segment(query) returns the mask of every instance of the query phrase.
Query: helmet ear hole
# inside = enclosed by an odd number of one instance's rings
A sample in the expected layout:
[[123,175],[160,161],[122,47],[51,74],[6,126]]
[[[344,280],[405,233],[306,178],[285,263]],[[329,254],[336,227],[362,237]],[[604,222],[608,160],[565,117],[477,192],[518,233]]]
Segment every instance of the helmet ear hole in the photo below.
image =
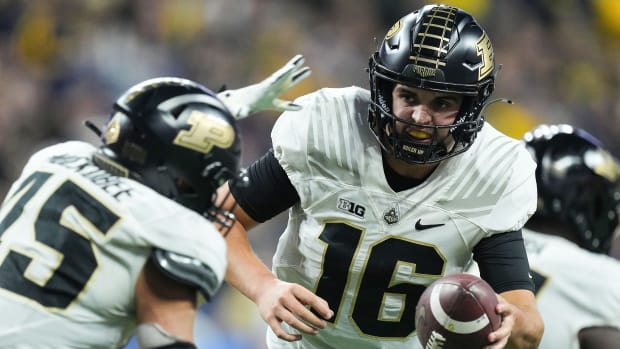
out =
[[119,148],[119,143],[122,143],[122,141],[127,139],[131,135],[133,135],[135,130],[134,125],[132,121],[124,112],[120,111],[115,111],[111,116],[106,126],[106,128],[102,136],[104,144],[112,148]]
[[115,160],[120,162],[124,166],[131,170],[143,166],[147,160],[148,153],[145,142],[148,141],[143,129],[136,121],[144,116],[136,117],[131,117],[122,111],[116,111],[112,116],[106,127],[103,137],[103,142],[106,147],[111,150],[116,158]]

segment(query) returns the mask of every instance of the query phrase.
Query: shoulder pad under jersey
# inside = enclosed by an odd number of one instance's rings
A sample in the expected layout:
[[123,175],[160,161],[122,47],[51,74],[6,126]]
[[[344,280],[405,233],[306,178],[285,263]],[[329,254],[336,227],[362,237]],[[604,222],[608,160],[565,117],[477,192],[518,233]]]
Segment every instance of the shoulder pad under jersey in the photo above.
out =
[[215,294],[221,285],[221,282],[211,267],[205,264],[198,259],[165,250],[155,248],[152,253],[151,258],[157,267],[167,276],[181,283],[197,287],[202,293],[208,302]]

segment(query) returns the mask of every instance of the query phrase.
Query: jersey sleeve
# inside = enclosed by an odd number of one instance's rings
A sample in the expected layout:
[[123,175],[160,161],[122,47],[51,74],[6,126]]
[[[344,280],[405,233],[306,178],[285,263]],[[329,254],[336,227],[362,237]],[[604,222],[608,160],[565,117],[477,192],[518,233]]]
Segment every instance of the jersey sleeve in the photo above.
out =
[[[330,121],[325,112],[325,108],[331,108],[331,104],[326,101],[326,92],[330,89],[322,89],[299,98],[294,102],[303,107],[298,111],[286,111],[277,120],[271,133],[274,155],[289,178],[290,182],[295,188],[300,198],[301,207],[307,207],[318,200],[319,190],[312,190],[310,183],[321,179],[323,175],[335,176],[336,167],[332,166],[324,151],[323,147],[327,144],[326,140],[332,136],[328,126]],[[340,117],[336,111],[332,115],[334,119]]]
[[302,106],[301,110],[284,112],[277,120],[273,128],[271,133],[274,155],[284,170],[292,181],[299,181],[310,169],[307,162],[307,157],[308,131],[314,109],[319,107],[317,104],[317,98],[313,93],[296,99],[295,103]]
[[376,145],[376,140],[371,135],[367,124],[368,92],[358,87],[353,86],[339,89],[324,88],[299,98],[294,102],[302,106],[301,111],[287,111],[278,118],[271,135],[274,154],[298,193],[303,208],[321,200],[324,194],[322,183],[329,181],[339,181],[344,178],[358,179],[361,160],[369,142]]

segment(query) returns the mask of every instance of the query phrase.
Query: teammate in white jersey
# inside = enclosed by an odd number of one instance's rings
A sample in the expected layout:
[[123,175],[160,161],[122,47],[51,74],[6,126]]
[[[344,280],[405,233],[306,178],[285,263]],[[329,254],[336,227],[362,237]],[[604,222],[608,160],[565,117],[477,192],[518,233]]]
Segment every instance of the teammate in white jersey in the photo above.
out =
[[538,209],[524,230],[526,248],[537,289],[537,302],[546,327],[540,346],[541,349],[617,349],[620,344],[620,261],[607,255],[615,232],[618,226],[618,205],[620,201],[620,163],[607,152],[598,140],[583,130],[566,125],[542,125],[524,135],[524,141],[538,163],[536,175],[538,185],[539,203]]
[[156,347],[173,344],[179,348],[191,348],[193,316],[196,308],[196,290],[200,290],[207,300],[214,295],[222,281],[225,269],[225,243],[220,233],[203,215],[213,209],[212,197],[217,186],[237,172],[239,166],[240,142],[234,119],[226,107],[209,90],[189,80],[170,78],[157,78],[135,85],[117,100],[103,136],[104,145],[99,149],[88,143],[73,141],[50,146],[33,155],[5,198],[0,217],[0,307],[5,315],[0,318],[0,342],[3,348],[113,348],[122,346],[139,323],[138,335],[143,347]]
[[[490,348],[536,348],[544,327],[536,306],[521,229],[536,207],[535,165],[521,142],[509,138],[485,123],[481,113],[493,90],[496,71],[492,46],[486,33],[469,14],[457,8],[431,4],[402,18],[390,29],[379,48],[370,58],[370,91],[356,87],[320,90],[296,100],[303,111],[282,113],[272,132],[272,150],[250,167],[243,188],[232,181],[221,188],[219,197],[227,197],[224,208],[233,210],[238,220],[227,237],[228,257],[227,281],[256,303],[269,328],[267,341],[270,348],[422,348],[415,335],[414,307],[428,284],[447,274],[462,272],[472,254],[481,266],[483,276],[501,297],[497,312],[504,316],[501,328],[489,335]],[[289,222],[277,245],[272,273],[252,251],[245,231],[289,208]]]
[[235,217],[213,205],[216,189],[239,171],[240,140],[235,120],[264,109],[293,110],[300,107],[276,98],[309,74],[309,69],[301,66],[304,57],[296,56],[287,65],[262,82],[236,90],[220,92],[225,104],[206,88],[190,80],[175,78],[154,78],[133,86],[117,100],[102,137],[104,144],[99,148],[84,142],[73,141],[50,146],[33,155],[8,193],[0,212],[0,348],[121,348],[135,332],[140,348],[193,348],[193,325],[197,302],[197,290],[209,301],[221,285],[226,267],[226,244],[220,232],[205,216],[218,223],[224,233]]

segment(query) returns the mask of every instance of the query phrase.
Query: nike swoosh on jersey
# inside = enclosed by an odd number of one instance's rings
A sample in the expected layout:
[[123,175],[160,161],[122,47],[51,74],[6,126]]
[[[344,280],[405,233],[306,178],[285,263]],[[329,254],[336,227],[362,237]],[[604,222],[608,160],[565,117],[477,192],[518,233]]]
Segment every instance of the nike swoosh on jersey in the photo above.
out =
[[445,223],[437,224],[422,224],[420,219],[419,218],[415,225],[415,229],[418,230],[423,230],[437,227],[445,225]]

